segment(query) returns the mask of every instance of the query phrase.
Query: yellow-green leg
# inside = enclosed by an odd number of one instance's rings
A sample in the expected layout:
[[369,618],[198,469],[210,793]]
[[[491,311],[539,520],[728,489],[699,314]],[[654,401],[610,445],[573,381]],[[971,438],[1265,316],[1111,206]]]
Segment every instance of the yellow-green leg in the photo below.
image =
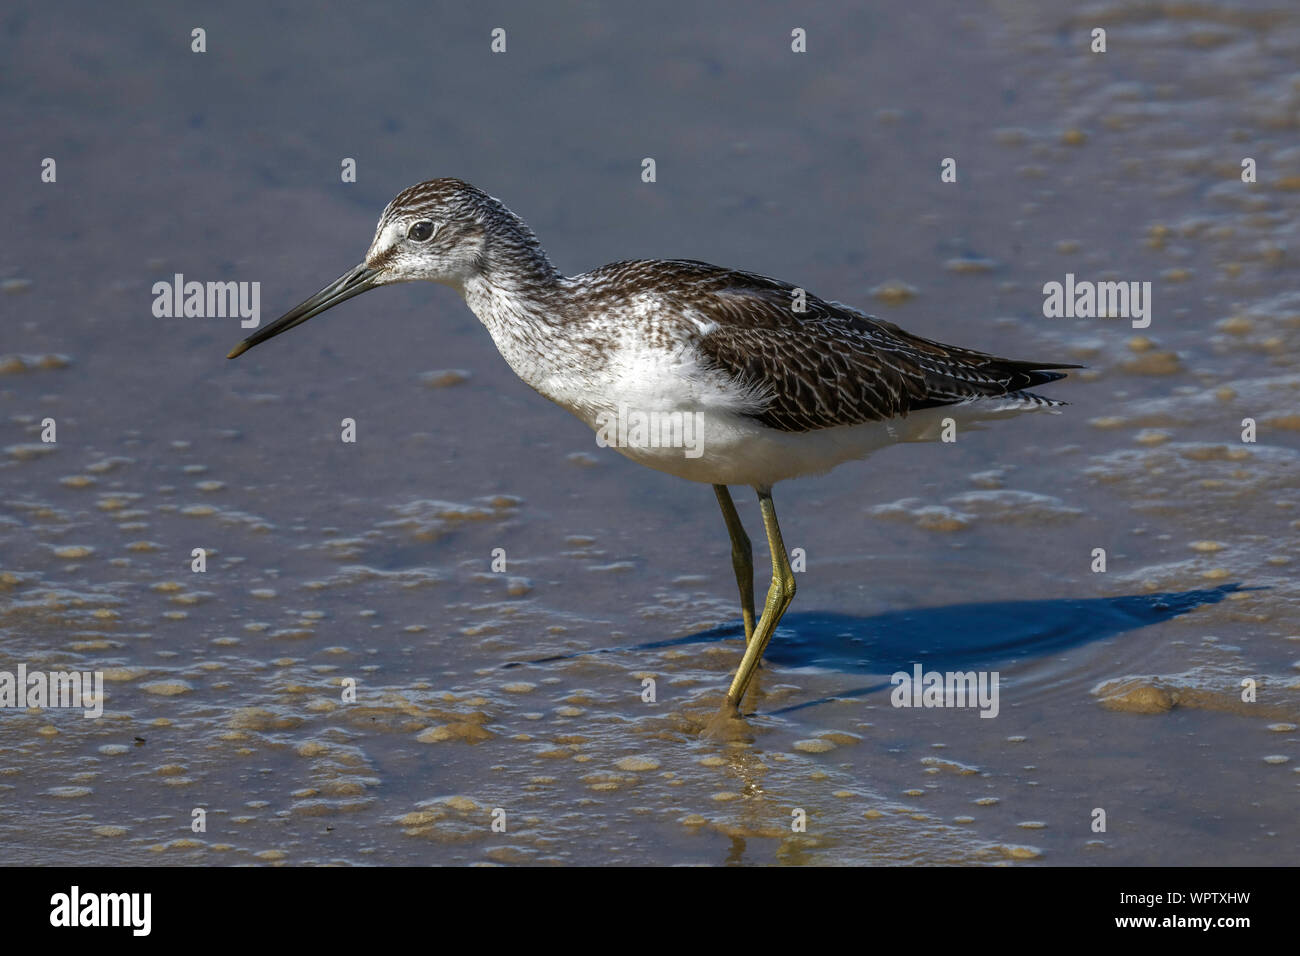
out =
[[733,566],[740,594],[746,644],[750,644],[755,628],[752,546],[738,515],[728,489],[726,485],[713,485],[731,540]]
[[796,590],[794,578],[783,543],[770,489],[758,488],[757,492],[772,560],[772,581],[767,594],[764,610],[728,692],[726,703],[733,708],[739,708],[767,645],[780,620],[792,601]]

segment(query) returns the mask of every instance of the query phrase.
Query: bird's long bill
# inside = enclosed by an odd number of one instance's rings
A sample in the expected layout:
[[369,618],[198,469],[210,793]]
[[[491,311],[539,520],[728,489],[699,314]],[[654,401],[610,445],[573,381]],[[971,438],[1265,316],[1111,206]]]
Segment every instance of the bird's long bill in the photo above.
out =
[[270,324],[260,329],[242,341],[228,355],[228,359],[234,359],[249,349],[302,323],[339,303],[375,287],[378,270],[369,268],[363,263],[345,273],[312,296]]

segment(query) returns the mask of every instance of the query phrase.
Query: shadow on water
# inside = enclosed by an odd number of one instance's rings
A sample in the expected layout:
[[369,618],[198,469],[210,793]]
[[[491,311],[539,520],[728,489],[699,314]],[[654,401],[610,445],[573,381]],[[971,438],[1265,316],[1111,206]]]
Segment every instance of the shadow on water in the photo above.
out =
[[[767,649],[765,659],[775,665],[792,668],[815,667],[844,673],[889,674],[921,664],[928,670],[951,670],[989,667],[1025,657],[1040,657],[1175,618],[1203,605],[1217,604],[1236,591],[1257,590],[1233,583],[1210,589],[1089,599],[1056,599],[963,604],[888,612],[868,617],[823,612],[787,613]],[[544,664],[600,653],[628,652],[736,639],[744,634],[738,621],[693,634],[635,645],[599,649],[503,665]],[[892,686],[886,681],[836,694],[836,698],[863,696]],[[786,713],[827,702],[826,698],[790,706],[774,713]]]

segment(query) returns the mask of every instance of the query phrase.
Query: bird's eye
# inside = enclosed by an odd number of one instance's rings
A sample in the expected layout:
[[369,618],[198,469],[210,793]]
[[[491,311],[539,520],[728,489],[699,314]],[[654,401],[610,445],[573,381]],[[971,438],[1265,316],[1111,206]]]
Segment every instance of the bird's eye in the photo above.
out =
[[420,221],[411,225],[408,231],[408,237],[417,242],[425,242],[429,240],[434,233],[435,229],[433,222],[429,221]]

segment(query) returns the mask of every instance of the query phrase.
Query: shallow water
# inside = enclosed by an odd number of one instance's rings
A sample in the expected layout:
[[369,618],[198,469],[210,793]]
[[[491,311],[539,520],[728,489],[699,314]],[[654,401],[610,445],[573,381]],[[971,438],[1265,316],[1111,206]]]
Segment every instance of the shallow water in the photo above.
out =
[[[330,17],[286,7],[237,13],[18,5],[3,16],[6,232],[0,248],[0,669],[104,671],[108,703],[100,720],[62,709],[0,710],[0,863],[788,863],[1287,864],[1296,860],[1300,674],[1300,368],[1295,258],[1300,162],[1300,12],[1280,4],[1205,4],[1143,15],[1124,3],[995,3],[790,14],[786,5],[429,9]],[[728,542],[711,492],[627,463],[515,379],[454,292],[431,286],[374,291],[230,363],[237,319],[154,319],[150,286],[173,276],[260,281],[266,322],[357,261],[385,202],[404,185],[457,174],[500,196],[531,223],[565,272],[629,256],[689,256],[781,276],[932,337],[1003,354],[1089,365],[1049,392],[1072,403],[1061,415],[1026,416],[939,444],[906,446],[776,490],[787,545],[808,555],[795,604],[774,640],[746,735],[724,742],[700,737],[742,652]],[[1153,282],[1153,323],[1140,332],[1121,320],[1042,318],[1042,288],[1066,276]],[[891,707],[888,675],[912,666],[999,672],[1000,712]],[[753,495],[736,490],[741,516],[761,541]],[[359,183],[337,182],[341,157],[358,158]],[[809,54],[789,53],[791,27],[808,29]],[[207,27],[209,53],[188,52],[193,26]],[[43,156],[58,159],[58,183],[37,181]],[[1109,53],[1087,51],[1093,26],[1107,29]],[[956,157],[958,183],[940,184],[938,163]],[[490,28],[507,29],[507,53],[489,53]],[[657,158],[658,182],[640,182],[642,157]],[[1239,181],[1245,156],[1257,160],[1258,183]],[[57,443],[41,442],[42,419],[56,419]],[[207,572],[190,571],[196,547],[208,549]],[[1257,421],[1258,441],[1241,442],[1242,419]],[[338,440],[349,416],[360,440]]]

